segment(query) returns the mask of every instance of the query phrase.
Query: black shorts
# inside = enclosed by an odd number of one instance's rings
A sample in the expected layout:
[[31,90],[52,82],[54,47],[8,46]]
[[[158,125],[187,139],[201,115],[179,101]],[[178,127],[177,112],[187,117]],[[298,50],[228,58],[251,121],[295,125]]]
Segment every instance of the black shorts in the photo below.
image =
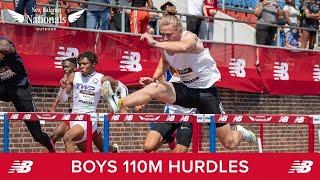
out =
[[[175,105],[177,105],[188,108],[197,108],[198,112],[201,114],[223,114],[224,110],[222,105],[219,100],[217,95],[218,89],[214,86],[209,87],[211,88],[203,89],[199,89],[189,88],[185,85],[181,83],[172,83],[174,87],[176,94],[176,100],[174,104]],[[218,123],[217,122],[216,127],[220,127],[226,125],[226,123]]]
[[168,140],[169,136],[176,130],[177,130],[176,139],[177,144],[179,144],[188,147],[190,146],[192,135],[192,127],[191,123],[188,123],[185,122],[181,123],[156,123],[154,129],[154,131],[156,131],[160,133],[164,140]]
[[36,110],[35,104],[34,104],[31,91],[31,87],[29,86],[22,87],[18,86],[10,86],[0,85],[0,100],[3,101],[7,102],[11,102],[13,103],[15,107],[17,112],[35,112]]

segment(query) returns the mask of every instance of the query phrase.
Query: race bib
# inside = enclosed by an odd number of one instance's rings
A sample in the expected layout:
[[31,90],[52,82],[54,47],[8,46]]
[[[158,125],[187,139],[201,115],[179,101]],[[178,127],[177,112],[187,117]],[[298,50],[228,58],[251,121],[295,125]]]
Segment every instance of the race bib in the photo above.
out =
[[94,102],[94,100],[95,96],[90,94],[87,94],[80,92],[78,97],[79,101],[79,102],[87,104],[93,104]]
[[185,68],[187,69],[182,69],[178,70],[181,80],[184,83],[191,83],[199,79],[200,78],[196,75],[197,74],[193,72],[191,68]]

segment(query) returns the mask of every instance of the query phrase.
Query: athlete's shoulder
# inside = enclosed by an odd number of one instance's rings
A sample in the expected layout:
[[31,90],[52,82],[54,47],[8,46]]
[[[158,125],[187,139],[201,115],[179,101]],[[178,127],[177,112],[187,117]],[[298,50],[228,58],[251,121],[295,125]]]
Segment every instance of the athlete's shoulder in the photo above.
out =
[[189,31],[183,31],[181,39],[183,40],[184,39],[198,39],[197,35]]
[[104,74],[97,72],[95,76],[102,77],[100,78],[104,77]]

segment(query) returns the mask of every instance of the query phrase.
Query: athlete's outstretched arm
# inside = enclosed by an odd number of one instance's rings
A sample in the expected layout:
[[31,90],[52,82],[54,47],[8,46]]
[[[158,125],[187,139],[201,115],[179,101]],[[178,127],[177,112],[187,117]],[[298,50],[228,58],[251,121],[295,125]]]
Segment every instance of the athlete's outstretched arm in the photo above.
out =
[[13,53],[15,52],[15,48],[14,47],[8,40],[4,39],[3,39],[1,40],[0,41],[0,53],[3,54],[8,54]]
[[196,35],[190,32],[186,32],[188,33],[179,41],[167,41],[159,42],[154,39],[150,34],[146,33],[144,33],[141,37],[142,40],[146,39],[150,45],[173,53],[190,53],[190,51],[194,50],[197,46],[198,39]]

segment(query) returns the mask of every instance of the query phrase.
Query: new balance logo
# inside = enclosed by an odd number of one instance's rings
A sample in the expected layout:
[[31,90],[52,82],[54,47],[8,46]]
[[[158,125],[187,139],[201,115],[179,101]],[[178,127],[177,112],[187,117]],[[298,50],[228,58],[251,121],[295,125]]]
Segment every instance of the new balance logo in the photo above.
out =
[[122,60],[120,62],[120,66],[119,66],[121,71],[127,71],[134,72],[138,72],[142,70],[142,67],[140,63],[140,53],[138,52],[134,52],[124,51],[124,55],[122,56]]
[[69,47],[68,46],[65,50],[65,47],[59,46],[59,51],[57,52],[57,56],[55,58],[55,63],[54,61],[55,68],[60,69],[62,69],[62,61],[69,58],[78,57],[79,53],[79,50],[77,48]]
[[275,62],[274,69],[274,80],[289,80],[288,67],[288,63],[279,62]]
[[315,82],[320,82],[320,66],[319,65],[315,65],[314,68],[313,74],[313,78]]
[[12,165],[8,172],[9,173],[29,173],[31,170],[32,164],[33,166],[33,161],[27,160],[22,161],[20,162],[19,160],[15,160]]
[[244,59],[237,59],[231,58],[229,65],[229,72],[231,76],[241,77],[242,78],[246,77],[246,73],[245,68],[246,63]]
[[288,172],[289,173],[309,173],[312,169],[313,161],[308,160],[298,161],[300,160],[295,160],[292,165]]

